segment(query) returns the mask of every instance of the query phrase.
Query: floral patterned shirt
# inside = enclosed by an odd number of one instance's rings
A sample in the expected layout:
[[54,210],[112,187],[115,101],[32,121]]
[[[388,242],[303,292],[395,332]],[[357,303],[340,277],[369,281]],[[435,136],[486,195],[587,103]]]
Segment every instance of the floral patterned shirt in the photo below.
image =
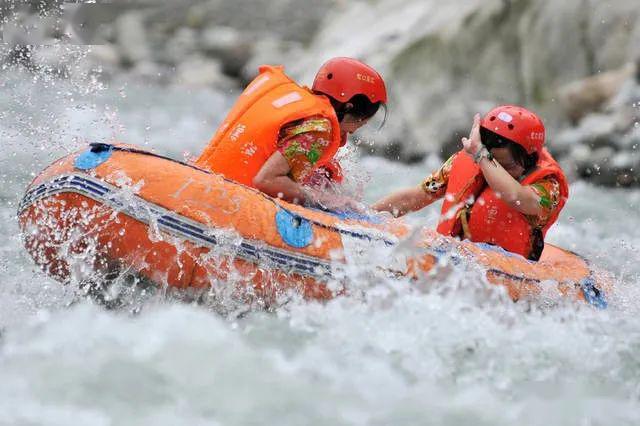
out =
[[[561,195],[559,182],[554,177],[548,177],[540,180],[530,185],[530,186],[540,198],[541,212],[537,215],[525,215],[530,224],[535,227],[544,227],[559,205]],[[425,178],[421,184],[422,189],[434,198],[442,198],[445,194],[454,158],[458,154],[454,154],[437,170]]]
[[296,121],[287,124],[281,128],[277,145],[279,151],[285,158],[288,162],[291,170],[290,175],[293,180],[297,182],[303,182],[312,170],[317,162],[322,156],[326,148],[330,145],[332,138],[332,126],[330,120],[323,117],[312,117]]

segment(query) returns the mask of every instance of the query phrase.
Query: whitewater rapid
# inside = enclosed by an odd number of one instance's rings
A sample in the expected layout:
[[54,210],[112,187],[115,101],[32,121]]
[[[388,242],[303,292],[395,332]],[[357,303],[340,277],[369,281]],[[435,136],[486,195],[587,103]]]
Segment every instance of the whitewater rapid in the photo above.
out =
[[[105,87],[98,83],[88,89],[84,84],[17,75],[0,84],[0,234],[4,237],[0,246],[0,424],[92,425],[257,424],[446,424],[601,425],[640,424],[640,252],[640,191],[598,188],[579,181],[571,185],[571,200],[547,240],[580,253],[616,276],[616,291],[606,312],[570,304],[548,309],[540,306],[511,303],[499,288],[488,288],[479,273],[452,273],[414,287],[357,270],[350,279],[356,295],[322,304],[294,300],[272,313],[253,312],[241,317],[220,315],[207,307],[154,298],[137,314],[107,311],[88,302],[74,303],[74,292],[40,273],[23,250],[16,219],[16,206],[30,180],[48,163],[91,142],[131,142],[183,160],[195,156],[210,137],[235,94],[144,86],[140,82],[115,81]],[[434,157],[411,167],[376,158],[357,159],[347,152],[348,162],[369,202],[395,189],[416,183],[439,163]],[[436,205],[411,219],[416,224],[434,224],[438,214]]]

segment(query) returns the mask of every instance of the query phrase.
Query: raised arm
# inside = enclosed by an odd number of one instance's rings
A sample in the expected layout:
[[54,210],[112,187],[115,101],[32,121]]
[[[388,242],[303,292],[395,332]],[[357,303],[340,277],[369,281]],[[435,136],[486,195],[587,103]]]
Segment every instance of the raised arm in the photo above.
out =
[[483,174],[488,184],[503,201],[513,208],[526,215],[540,215],[542,212],[542,206],[540,200],[540,196],[529,186],[523,186],[516,180],[494,159],[490,160],[485,157],[480,160],[479,164]]
[[[491,158],[487,155],[481,155],[480,160],[478,162],[480,168],[487,183],[501,199],[513,208],[526,215],[538,215],[542,213],[542,208],[540,197],[530,186],[523,186],[515,179],[511,175],[496,159]],[[488,154],[487,149],[481,143],[479,130],[480,126],[480,115],[476,114],[469,137],[462,139],[464,150],[474,157],[477,154],[484,154],[483,150]]]

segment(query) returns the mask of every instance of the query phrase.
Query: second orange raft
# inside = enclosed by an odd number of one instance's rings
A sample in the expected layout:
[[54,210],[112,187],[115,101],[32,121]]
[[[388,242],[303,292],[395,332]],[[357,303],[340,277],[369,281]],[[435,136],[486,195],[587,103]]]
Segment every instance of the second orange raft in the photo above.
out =
[[442,256],[473,261],[486,268],[487,279],[492,283],[506,286],[510,296],[515,300],[548,292],[550,286],[559,294],[603,308],[607,305],[605,294],[609,289],[608,282],[597,274],[582,257],[547,243],[540,261],[534,262],[492,246],[457,241],[424,229],[419,239],[420,254],[401,257],[395,248],[410,232],[402,222],[355,214],[328,212],[292,205],[193,166],[124,145],[93,144],[90,149],[69,155],[48,167],[30,185],[19,207],[18,215],[26,247],[36,263],[52,276],[63,282],[86,271],[110,272],[127,270],[163,286],[206,288],[222,281],[232,281],[251,286],[256,294],[269,296],[295,289],[310,299],[328,299],[336,295],[327,284],[334,279],[336,268],[354,261],[365,252],[374,253],[384,261],[371,261],[372,265],[413,277],[432,270]]

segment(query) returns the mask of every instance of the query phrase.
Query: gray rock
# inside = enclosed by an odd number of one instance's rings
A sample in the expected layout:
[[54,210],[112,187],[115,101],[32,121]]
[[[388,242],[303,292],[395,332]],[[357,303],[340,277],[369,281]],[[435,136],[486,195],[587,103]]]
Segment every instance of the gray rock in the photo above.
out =
[[124,66],[132,66],[139,62],[151,60],[151,53],[147,38],[143,13],[139,11],[132,11],[124,14],[117,19],[115,23],[117,43]]
[[610,165],[613,169],[620,170],[631,170],[636,167],[639,163],[640,159],[640,151],[623,151],[615,154],[610,160]]
[[[500,103],[520,103],[543,115],[552,152],[561,156],[581,174],[608,185],[634,181],[638,168],[633,167],[639,136],[633,124],[640,121],[640,66],[633,71],[628,64],[640,59],[640,10],[635,2],[626,0],[534,0],[452,0],[446,4],[435,0],[386,0],[366,1],[318,0],[302,3],[298,0],[182,0],[178,2],[142,0],[106,5],[76,5],[71,24],[79,39],[108,44],[87,56],[89,62],[108,70],[120,66],[149,81],[200,86],[231,87],[230,75],[244,82],[254,77],[260,64],[285,64],[288,73],[302,84],[310,85],[319,65],[332,56],[352,56],[363,60],[378,69],[386,79],[390,95],[388,124],[379,132],[366,128],[360,135],[371,152],[408,161],[433,151],[445,156],[459,148],[459,138],[467,133],[474,113],[483,112]],[[54,69],[55,55],[51,51],[33,52],[27,48],[11,51],[14,60],[37,71],[35,60]],[[66,37],[50,24],[39,37]],[[34,18],[33,12],[22,16],[25,23]],[[568,128],[567,116],[576,124]],[[90,68],[75,67],[77,73]],[[621,173],[631,177],[620,180]]]
[[219,27],[213,27],[203,30],[200,41],[200,48],[205,53],[221,60],[223,65],[223,71],[230,76],[240,76],[243,68],[251,57],[253,52],[252,44],[248,38],[232,27],[221,26]]
[[264,37],[256,42],[253,47],[254,54],[242,69],[241,76],[244,82],[252,80],[257,74],[259,65],[267,64],[271,65],[280,64],[285,65],[285,71],[294,78],[303,84],[311,85],[315,71],[313,75],[296,72],[295,62],[290,59],[296,57],[300,58],[308,54],[300,43],[294,42],[286,42],[280,39],[273,37]]
[[584,138],[581,142],[587,144],[595,149],[606,146],[616,149],[619,145],[620,132],[621,122],[617,120],[620,116],[617,114],[591,114],[581,121],[579,127],[582,130]]
[[633,78],[629,78],[621,85],[620,89],[611,100],[608,106],[608,109],[618,109],[626,107],[630,107],[640,106],[640,81]]
[[172,65],[178,65],[185,59],[198,53],[199,49],[199,37],[196,31],[191,28],[180,28],[175,32],[171,38],[167,40],[163,48],[158,51],[154,56],[161,59],[162,62]]
[[592,151],[589,161],[596,169],[601,169],[609,164],[609,163],[616,152],[615,149],[609,146],[605,146],[596,149]]
[[614,186],[625,186],[640,185],[640,103],[628,103],[636,101],[632,95],[636,92],[638,84],[634,78],[629,78],[620,88],[618,92],[606,108],[607,112],[588,115],[582,119],[577,127],[563,131],[559,136],[558,140],[566,147],[573,144],[569,152],[570,157],[580,175],[598,184]]
[[614,185],[619,186],[636,186],[640,184],[640,151],[637,150],[633,151],[621,152],[613,157],[610,162],[610,169],[609,174],[613,177],[615,177],[615,181]]
[[577,164],[583,166],[588,167],[592,161],[593,157],[591,148],[587,145],[575,144],[570,149],[568,157],[573,160]]
[[615,155],[615,150],[611,147],[602,147],[595,150],[591,151],[589,157],[583,161],[577,162],[578,172],[582,178],[586,178],[600,184],[610,185],[615,183],[615,179],[610,172],[610,166],[609,161]]
[[233,87],[233,81],[222,73],[222,67],[220,62],[210,58],[206,58],[198,56],[194,56],[186,59],[177,67],[173,83],[193,87],[213,86],[217,88],[226,90]]
[[225,26],[234,28],[245,34],[250,34],[260,36],[272,36],[288,41],[296,41],[302,43],[309,43],[313,38],[319,26],[327,14],[333,7],[335,0],[316,0],[304,2],[297,0],[208,0],[195,3],[187,11],[187,15],[194,26],[203,28],[214,26]]
[[120,55],[118,51],[114,45],[108,44],[103,44],[101,45],[96,45],[92,46],[89,52],[89,58],[93,61],[99,64],[108,66],[112,67],[116,67],[121,61]]
[[[348,2],[345,7],[330,14],[305,55],[290,58],[286,63],[296,63],[296,70],[307,76],[313,73],[320,63],[331,56],[344,55],[361,58],[381,71],[388,82],[395,103],[390,106],[391,112],[400,111],[409,128],[409,138],[402,142],[424,152],[435,152],[449,135],[447,128],[452,117],[463,116],[469,102],[489,99],[495,104],[514,103],[525,105],[542,114],[549,131],[565,123],[558,100],[558,88],[571,82],[605,70],[616,69],[630,61],[629,52],[636,42],[634,30],[640,23],[637,5],[625,0],[613,0],[605,4],[592,0],[537,0],[452,0],[445,5],[437,0],[380,0],[376,2]],[[388,133],[380,137],[389,140],[400,140],[400,134]],[[615,34],[615,42],[608,41],[606,34]]]
[[640,150],[640,122],[636,122],[636,124],[632,130],[624,135],[620,139],[620,143],[619,145],[621,149],[628,152],[631,151],[636,151]]
[[54,29],[60,24],[60,20],[54,16],[41,16],[37,14],[30,13],[26,10],[18,10],[13,13],[11,17],[6,23],[2,23],[2,43],[12,46],[15,45],[41,45],[51,38],[55,31]]
[[551,140],[547,142],[548,147],[553,154],[559,157],[562,157],[568,154],[571,156],[573,151],[576,146],[580,146],[581,142],[585,139],[584,133],[582,129],[575,127],[569,127],[561,131]]
[[154,82],[158,83],[163,81],[163,71],[162,67],[155,62],[150,60],[142,60],[137,62],[131,70],[130,69],[131,74],[146,81]]
[[640,184],[640,173],[638,173],[640,165],[640,151],[626,151],[616,152],[610,147],[604,147],[591,152],[587,158],[581,161],[577,158],[573,159],[577,167],[577,171],[580,176],[597,184],[608,186],[634,186]]
[[609,114],[591,114],[584,118],[577,127],[567,129],[559,133],[552,143],[551,148],[556,151],[562,153],[568,152],[571,146],[578,144],[584,144],[589,146],[594,149],[605,147],[610,147],[614,148],[618,146],[620,137],[617,131],[617,124],[614,116]]
[[635,73],[635,65],[631,64],[627,64],[619,69],[601,73],[590,77],[572,82],[564,86],[559,89],[559,99],[564,113],[574,123],[578,121],[587,114],[591,112],[600,111],[619,93],[622,86]]
[[71,29],[79,44],[96,45],[115,42],[115,29],[113,23],[116,19],[127,11],[135,9],[141,4],[138,1],[137,4],[120,2],[116,3],[112,2],[106,3],[73,3],[67,2],[64,7],[65,17]]

